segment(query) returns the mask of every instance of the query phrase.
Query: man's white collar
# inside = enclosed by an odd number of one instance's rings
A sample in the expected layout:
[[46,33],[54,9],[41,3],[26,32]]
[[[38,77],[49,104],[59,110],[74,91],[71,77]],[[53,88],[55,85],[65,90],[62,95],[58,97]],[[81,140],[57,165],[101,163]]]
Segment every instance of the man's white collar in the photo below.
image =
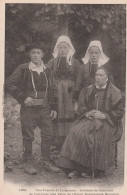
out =
[[29,70],[35,71],[39,74],[44,71],[46,67],[45,66],[43,63],[43,60],[40,65],[41,66],[37,66],[32,62],[29,63]]

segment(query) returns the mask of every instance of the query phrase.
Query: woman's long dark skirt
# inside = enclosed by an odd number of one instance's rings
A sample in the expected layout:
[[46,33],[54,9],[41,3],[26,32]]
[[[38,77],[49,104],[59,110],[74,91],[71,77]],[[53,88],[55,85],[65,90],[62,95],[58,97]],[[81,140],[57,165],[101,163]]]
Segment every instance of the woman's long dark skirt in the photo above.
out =
[[71,126],[70,132],[67,136],[61,151],[60,158],[58,164],[60,167],[72,169],[83,167],[86,168],[86,167],[91,169],[92,170],[97,170],[95,169],[101,170],[105,170],[114,164],[114,159],[115,152],[114,145],[116,145],[112,142],[113,138],[112,133],[113,135],[113,129],[107,121],[101,121],[97,119],[92,120],[84,119],[80,121],[76,121],[72,127]]

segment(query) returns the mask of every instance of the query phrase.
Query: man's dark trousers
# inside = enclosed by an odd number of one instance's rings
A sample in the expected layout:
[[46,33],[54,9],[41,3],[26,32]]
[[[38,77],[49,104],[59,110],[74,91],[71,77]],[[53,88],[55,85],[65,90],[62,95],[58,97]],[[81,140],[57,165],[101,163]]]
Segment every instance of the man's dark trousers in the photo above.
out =
[[23,139],[23,144],[25,151],[26,155],[28,156],[32,154],[32,143],[34,139],[34,131],[37,126],[40,128],[41,132],[41,145],[42,159],[48,161],[49,161],[50,152],[50,148],[52,139],[52,122],[50,118],[50,107],[48,104],[44,107],[38,106],[24,106],[26,105],[21,106],[20,115],[21,119],[21,123]]

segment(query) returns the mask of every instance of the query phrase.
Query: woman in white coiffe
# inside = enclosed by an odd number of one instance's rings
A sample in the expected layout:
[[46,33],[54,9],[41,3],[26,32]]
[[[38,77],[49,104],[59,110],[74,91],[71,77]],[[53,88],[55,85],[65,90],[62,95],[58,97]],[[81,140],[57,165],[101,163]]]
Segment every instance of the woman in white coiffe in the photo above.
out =
[[[103,51],[101,42],[98,40],[94,40],[92,41],[91,41],[89,45],[85,55],[82,59],[84,66],[84,71],[83,69],[82,75],[83,85],[87,87],[87,86],[92,85],[95,81],[95,74],[97,69],[101,67],[107,68],[111,75],[111,68],[109,64],[109,57],[106,56]],[[112,74],[110,80],[113,81]]]
[[56,121],[54,121],[54,134],[56,138],[56,144],[59,148],[60,149],[65,138],[68,133],[68,130],[70,126],[74,119],[75,111],[76,113],[77,105],[78,95],[81,88],[82,79],[81,76],[83,66],[79,64],[79,62],[72,56],[75,54],[75,50],[69,37],[64,35],[60,36],[59,36],[54,49],[53,54],[54,59],[53,57],[49,62],[48,61],[47,68],[51,68],[49,69],[52,70],[54,78],[54,86],[56,90],[56,92],[54,95],[55,100],[58,113],[58,116]]

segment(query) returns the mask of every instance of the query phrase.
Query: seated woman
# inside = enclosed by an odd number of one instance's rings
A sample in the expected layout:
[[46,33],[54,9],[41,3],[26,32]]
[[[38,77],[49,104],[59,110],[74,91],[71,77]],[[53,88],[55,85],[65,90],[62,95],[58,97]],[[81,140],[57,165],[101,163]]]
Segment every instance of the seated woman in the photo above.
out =
[[109,79],[109,72],[103,66],[96,71],[95,78],[95,84],[87,88],[83,88],[80,93],[79,104],[79,112],[80,116],[79,117],[72,126],[68,135],[65,140],[60,156],[58,163],[58,166],[62,168],[67,171],[69,177],[71,178],[75,176],[80,173],[85,173],[84,174],[92,176],[93,172],[96,177],[97,175],[103,171],[107,170],[111,165],[112,167],[114,163],[115,147],[115,143],[121,138],[122,134],[122,125],[121,120],[123,116],[124,112],[122,97],[120,90],[111,83]]

